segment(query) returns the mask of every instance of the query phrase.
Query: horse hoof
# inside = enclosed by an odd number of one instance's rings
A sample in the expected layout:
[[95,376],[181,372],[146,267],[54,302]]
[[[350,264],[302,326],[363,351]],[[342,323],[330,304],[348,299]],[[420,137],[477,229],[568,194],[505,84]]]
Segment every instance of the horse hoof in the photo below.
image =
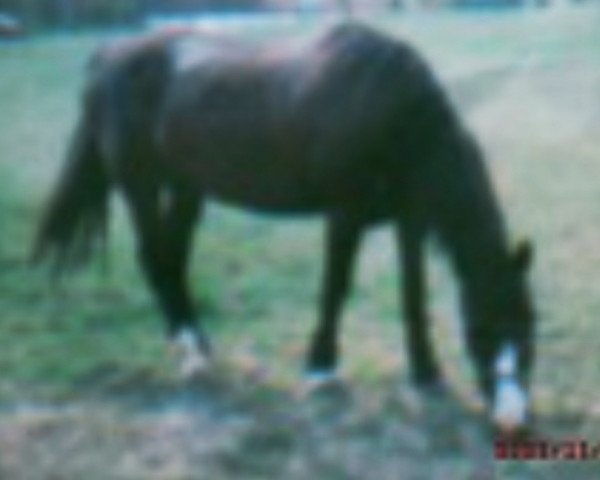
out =
[[179,367],[179,372],[180,376],[183,380],[187,380],[196,377],[205,373],[209,370],[209,359],[201,353],[196,353],[194,354],[188,355],[181,359]]
[[208,354],[203,351],[199,346],[199,342],[197,336],[193,331],[185,330],[175,336],[170,342],[169,349],[178,360],[179,366],[179,374],[182,379],[186,380],[204,373],[209,369],[210,361]]
[[333,370],[329,371],[310,372],[305,378],[300,390],[299,400],[306,402],[311,408],[315,408],[322,413],[327,413],[328,416],[334,416],[343,411],[342,407],[347,406],[352,404],[354,396],[349,384]]
[[339,381],[339,377],[335,369],[329,369],[327,370],[318,370],[310,371],[305,374],[305,384],[309,385],[315,388],[319,388],[321,386],[328,385]]
[[437,380],[419,381],[414,384],[416,388],[419,393],[428,397],[438,398],[439,397],[447,397],[450,393],[448,386],[442,380],[436,379]]
[[322,391],[341,383],[341,380],[334,368],[330,370],[316,370],[310,371],[305,374],[301,385],[300,392],[300,396],[307,396],[315,392]]

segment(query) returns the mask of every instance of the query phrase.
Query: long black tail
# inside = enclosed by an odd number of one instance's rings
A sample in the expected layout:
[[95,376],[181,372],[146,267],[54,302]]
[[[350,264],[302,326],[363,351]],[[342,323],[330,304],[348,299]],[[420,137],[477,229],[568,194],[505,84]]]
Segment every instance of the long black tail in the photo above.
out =
[[86,108],[75,132],[67,159],[56,188],[51,197],[46,211],[42,218],[33,246],[32,259],[34,263],[49,261],[58,272],[66,268],[80,265],[89,259],[90,255],[106,238],[110,184],[107,173],[102,161],[91,119],[91,112]]
[[84,99],[82,117],[76,130],[62,175],[43,218],[35,241],[32,258],[35,263],[45,260],[51,260],[58,271],[83,263],[106,236],[108,213],[108,198],[112,187],[98,139],[100,128],[104,134],[110,129],[110,149],[113,163],[119,158],[125,158],[124,151],[133,150],[129,142],[142,138],[151,139],[151,132],[171,69],[168,43],[150,37],[146,42],[126,42],[120,48],[122,58],[112,58],[111,53],[100,50],[90,65],[90,83]]

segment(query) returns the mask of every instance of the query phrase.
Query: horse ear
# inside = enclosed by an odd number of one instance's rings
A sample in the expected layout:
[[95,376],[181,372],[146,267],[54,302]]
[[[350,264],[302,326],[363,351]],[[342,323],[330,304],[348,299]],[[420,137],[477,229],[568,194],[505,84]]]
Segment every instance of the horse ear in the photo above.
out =
[[513,257],[513,263],[516,269],[521,272],[526,272],[530,267],[532,263],[533,259],[533,246],[529,240],[521,240],[517,245],[514,252]]

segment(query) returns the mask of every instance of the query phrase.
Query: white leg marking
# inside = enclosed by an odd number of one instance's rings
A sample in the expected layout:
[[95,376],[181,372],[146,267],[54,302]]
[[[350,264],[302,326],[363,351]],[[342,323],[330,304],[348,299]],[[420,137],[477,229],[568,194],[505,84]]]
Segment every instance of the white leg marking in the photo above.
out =
[[198,339],[196,333],[192,330],[188,328],[184,328],[175,336],[173,340],[176,350],[181,357],[180,364],[180,372],[183,378],[187,378],[191,377],[207,369],[208,365],[208,359],[205,354],[201,351],[198,345]]
[[315,391],[321,388],[335,383],[339,378],[336,369],[324,369],[322,370],[311,370],[305,374],[303,384],[302,392],[307,393]]
[[499,426],[502,430],[513,430],[518,428],[525,423],[528,406],[528,399],[526,394],[519,382],[517,376],[518,355],[515,347],[512,343],[507,343],[502,347],[494,365],[496,382],[492,416],[494,423]]
[[495,373],[497,377],[502,376],[513,376],[516,374],[517,366],[517,352],[515,346],[511,343],[505,343],[501,349],[496,359],[494,367]]
[[338,378],[337,373],[335,369],[329,369],[325,370],[312,370],[308,372],[305,376],[306,381],[319,384],[323,384],[328,383],[334,381]]

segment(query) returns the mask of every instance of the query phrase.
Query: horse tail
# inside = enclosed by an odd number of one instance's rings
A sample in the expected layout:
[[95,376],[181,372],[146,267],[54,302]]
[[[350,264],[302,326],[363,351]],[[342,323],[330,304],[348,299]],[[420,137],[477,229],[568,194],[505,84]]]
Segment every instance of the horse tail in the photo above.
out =
[[92,116],[92,109],[89,103],[84,107],[83,115],[77,127],[67,155],[67,159],[46,210],[42,217],[33,246],[32,260],[35,265],[45,260],[52,264],[56,271],[61,271],[68,267],[78,266],[86,262],[94,250],[106,243],[110,183],[108,173],[103,163]]
[[105,244],[108,220],[108,202],[112,184],[109,168],[119,163],[134,143],[141,138],[150,138],[157,112],[160,107],[171,68],[168,43],[151,40],[146,42],[126,41],[123,45],[99,50],[92,58],[88,67],[89,81],[81,118],[75,132],[59,181],[40,224],[34,244],[32,255],[33,264],[48,259],[58,271],[83,264],[97,248]]

